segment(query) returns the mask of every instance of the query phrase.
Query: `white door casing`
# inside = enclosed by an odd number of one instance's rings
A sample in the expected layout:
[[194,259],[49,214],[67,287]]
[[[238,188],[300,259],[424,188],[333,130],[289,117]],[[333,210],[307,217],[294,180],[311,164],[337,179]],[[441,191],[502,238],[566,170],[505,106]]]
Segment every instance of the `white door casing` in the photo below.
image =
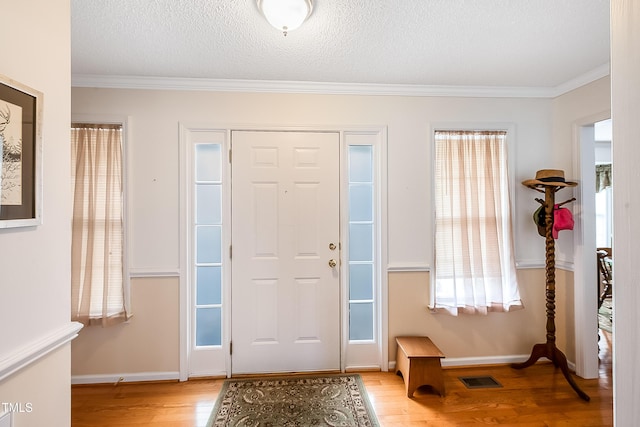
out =
[[[233,131],[231,136],[232,152],[232,373],[288,372],[340,370],[340,251],[339,247],[340,225],[340,138],[337,132],[309,132]],[[336,265],[331,268],[329,260],[335,260]]]

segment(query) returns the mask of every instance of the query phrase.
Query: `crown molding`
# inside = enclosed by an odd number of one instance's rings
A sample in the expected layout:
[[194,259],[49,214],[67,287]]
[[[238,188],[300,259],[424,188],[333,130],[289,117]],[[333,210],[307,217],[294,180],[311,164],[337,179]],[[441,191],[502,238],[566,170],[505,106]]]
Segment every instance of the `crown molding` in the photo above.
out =
[[434,85],[373,84],[365,83],[354,83],[252,80],[226,79],[184,78],[74,74],[71,79],[72,87],[111,88],[120,89],[176,90],[230,92],[285,93],[312,94],[349,95],[399,96],[468,97],[515,98],[553,98],[596,80],[609,74],[609,63],[555,87],[462,86]]
[[557,97],[604,77],[608,76],[610,73],[610,63],[608,62],[586,73],[555,87],[553,97]]
[[72,87],[174,90],[230,92],[279,93],[347,95],[408,96],[470,97],[522,97],[545,98],[553,96],[553,89],[546,88],[465,86],[439,86],[417,85],[381,84],[285,81],[218,79],[175,78],[124,76],[79,75],[72,75]]

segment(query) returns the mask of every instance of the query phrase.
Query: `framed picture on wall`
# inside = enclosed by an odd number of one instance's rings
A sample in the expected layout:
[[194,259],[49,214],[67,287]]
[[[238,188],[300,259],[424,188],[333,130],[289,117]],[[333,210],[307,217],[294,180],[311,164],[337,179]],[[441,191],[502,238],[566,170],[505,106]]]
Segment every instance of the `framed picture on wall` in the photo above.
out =
[[4,76],[0,75],[0,228],[37,226],[41,223],[42,179],[41,175],[42,139],[42,107],[43,97],[42,93]]

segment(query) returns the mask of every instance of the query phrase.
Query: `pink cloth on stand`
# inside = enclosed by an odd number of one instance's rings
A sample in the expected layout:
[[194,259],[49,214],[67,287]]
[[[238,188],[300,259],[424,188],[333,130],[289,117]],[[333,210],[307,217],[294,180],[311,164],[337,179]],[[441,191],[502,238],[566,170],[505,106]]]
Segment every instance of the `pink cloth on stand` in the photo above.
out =
[[574,226],[574,220],[571,212],[569,209],[560,207],[556,204],[554,207],[554,215],[552,233],[554,239],[558,239],[558,232],[561,230],[573,230]]

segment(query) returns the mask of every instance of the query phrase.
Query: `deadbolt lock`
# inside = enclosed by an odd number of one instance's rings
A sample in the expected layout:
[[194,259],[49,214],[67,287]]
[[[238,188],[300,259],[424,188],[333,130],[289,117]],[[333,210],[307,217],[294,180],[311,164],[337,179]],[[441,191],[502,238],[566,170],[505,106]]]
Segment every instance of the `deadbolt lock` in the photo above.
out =
[[333,243],[330,243],[329,245],[329,249],[333,251],[334,250],[338,247]]

